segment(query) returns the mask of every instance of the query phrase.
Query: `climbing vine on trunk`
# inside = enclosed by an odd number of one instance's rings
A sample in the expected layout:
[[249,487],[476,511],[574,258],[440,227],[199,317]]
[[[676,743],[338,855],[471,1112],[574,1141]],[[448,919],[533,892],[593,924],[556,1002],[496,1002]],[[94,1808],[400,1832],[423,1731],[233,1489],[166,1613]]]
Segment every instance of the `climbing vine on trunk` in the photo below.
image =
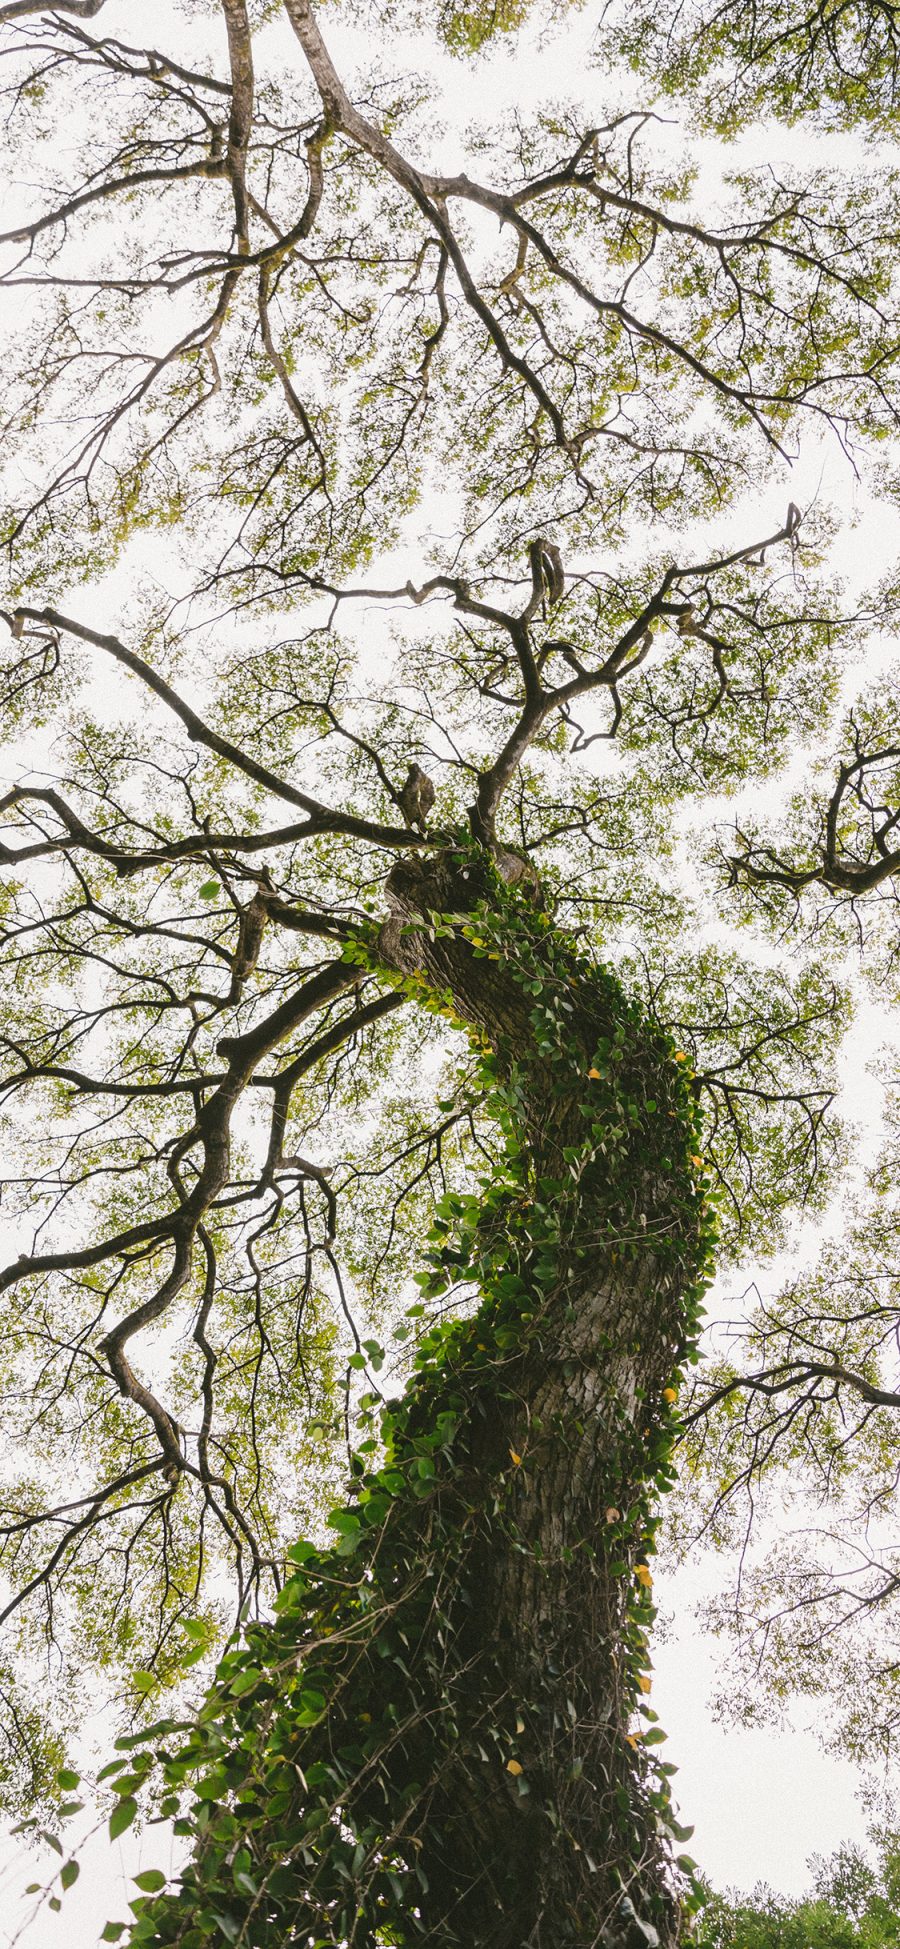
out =
[[679,1368],[691,1357],[712,1232],[686,1061],[608,972],[577,953],[544,913],[516,855],[500,850],[496,863],[460,839],[427,863],[407,857],[392,870],[389,921],[346,951],[469,1028],[505,1147],[504,1170],[466,1196],[451,1194],[437,1213],[421,1284],[429,1300],[460,1280],[478,1289],[478,1310],[429,1331],[400,1401],[364,1395],[352,1501],[332,1513],[333,1547],[298,1542],[274,1622],[252,1624],[225,1657],[195,1724],[159,1723],[125,1742],[109,1773],[119,1797],[113,1831],[133,1818],[141,1792],[193,1847],[179,1888],[156,1896],[151,1871],[131,1940],[199,1949],[206,1943],[352,1945],[435,1943],[499,1949],[584,1949],[603,1940],[674,1944],[692,1864],[676,1862],[678,1830],[647,1692],[655,1492],[668,1481]]

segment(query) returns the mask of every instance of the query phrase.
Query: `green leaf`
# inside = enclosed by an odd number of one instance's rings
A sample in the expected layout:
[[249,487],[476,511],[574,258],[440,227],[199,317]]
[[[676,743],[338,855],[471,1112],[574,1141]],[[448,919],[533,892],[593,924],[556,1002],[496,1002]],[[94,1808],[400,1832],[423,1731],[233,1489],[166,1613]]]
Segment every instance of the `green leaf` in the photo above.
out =
[[667,1822],[670,1833],[677,1842],[685,1843],[691,1838],[695,1831],[694,1825],[683,1825],[673,1818],[669,1818]]
[[149,1869],[132,1876],[137,1887],[146,1893],[156,1893],[166,1885],[166,1875],[158,1869]]
[[182,1618],[181,1627],[185,1633],[193,1642],[204,1646],[208,1644],[214,1629],[206,1620],[195,1618]]
[[114,1840],[131,1826],[136,1816],[138,1809],[138,1804],[133,1796],[127,1795],[120,1800],[110,1816],[109,1825],[110,1840]]
[[360,1528],[360,1517],[350,1510],[336,1509],[328,1513],[327,1521],[329,1526],[344,1535],[356,1535]]
[[211,880],[204,883],[199,890],[199,897],[206,901],[211,901],[215,899],[221,891],[221,887],[219,881],[215,880]]
[[75,1859],[69,1859],[63,1866],[60,1876],[61,1884],[64,1890],[70,1888],[78,1878],[80,1871],[80,1865]]
[[258,1685],[262,1677],[262,1673],[255,1669],[248,1669],[237,1674],[230,1684],[229,1690],[233,1696],[240,1697],[252,1690]]
[[316,1547],[307,1541],[300,1541],[289,1548],[286,1554],[289,1560],[302,1564],[317,1554]]

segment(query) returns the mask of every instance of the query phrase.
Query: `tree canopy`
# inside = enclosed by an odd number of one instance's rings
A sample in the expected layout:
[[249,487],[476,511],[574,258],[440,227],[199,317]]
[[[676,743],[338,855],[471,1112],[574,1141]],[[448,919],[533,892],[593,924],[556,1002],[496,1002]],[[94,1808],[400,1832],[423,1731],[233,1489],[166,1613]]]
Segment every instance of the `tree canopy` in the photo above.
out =
[[[351,1484],[409,1564],[422,1563],[422,1512],[395,1517],[414,1460],[423,1508],[482,1381],[445,1391],[489,1298],[493,1354],[538,1388],[540,1291],[586,1290],[587,1262],[654,1300],[653,1321],[616,1328],[647,1357],[618,1393],[657,1404],[597,1514],[629,1599],[596,1598],[603,1631],[629,1645],[615,1707],[625,1750],[608,1792],[630,1795],[646,1660],[654,1493],[681,1470],[672,1540],[734,1542],[766,1501],[794,1498],[809,1535],[748,1556],[720,1608],[750,1652],[743,1710],[758,1710],[760,1663],[779,1693],[833,1693],[860,1751],[890,1745],[899,1695],[890,1617],[900,1566],[890,1533],[899,1396],[895,1087],[877,1156],[840,1111],[840,1052],[855,1009],[897,996],[900,741],[890,649],[898,597],[894,563],[870,558],[864,521],[897,497],[900,176],[888,148],[894,88],[894,14],[886,8],[606,10],[591,64],[543,99],[540,50],[589,44],[585,17],[564,6],[160,0],[151,28],[133,0],[0,5],[5,158],[2,536],[5,550],[2,1083],[5,1137],[2,1389],[10,1438],[0,1520],[5,1575],[1,1771],[12,1808],[45,1810],[70,1790],[65,1734],[101,1671],[132,1722],[156,1721],[227,1642],[241,1745],[273,1610],[305,1602],[324,1632],[325,1516]],[[837,1196],[845,1201],[820,1256],[750,1294],[739,1336],[712,1335],[694,1379],[697,1290],[714,1225],[723,1272],[773,1259]],[[866,492],[853,575],[834,572],[844,515],[794,486],[810,450]],[[504,1407],[494,1445],[465,1449],[474,1476],[524,1465]],[[374,1902],[410,1909],[405,1866],[380,1845]],[[663,1776],[646,1773],[640,1818],[676,1843]],[[336,1551],[351,1565],[361,1523],[338,1507]],[[670,1889],[652,1841],[634,1873]],[[119,1777],[120,1806],[136,1810],[141,1768]],[[385,1490],[385,1439],[408,1473]],[[676,1930],[672,1895],[645,1928]],[[238,1786],[212,1772],[208,1805]],[[565,1900],[586,1900],[583,1861]]]

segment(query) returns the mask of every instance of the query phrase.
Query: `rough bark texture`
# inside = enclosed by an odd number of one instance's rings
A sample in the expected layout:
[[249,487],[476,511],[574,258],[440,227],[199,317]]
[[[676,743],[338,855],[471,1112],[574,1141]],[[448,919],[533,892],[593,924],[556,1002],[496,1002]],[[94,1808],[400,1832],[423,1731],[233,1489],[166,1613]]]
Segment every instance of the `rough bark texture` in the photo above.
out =
[[[388,1473],[360,1474],[362,1534],[306,1561],[276,1626],[251,1636],[245,1660],[226,1661],[192,1763],[219,1762],[215,1801],[197,1822],[198,1850],[178,1900],[158,1903],[156,1943],[200,1943],[227,1865],[247,1856],[247,1898],[228,1897],[244,1943],[431,1944],[442,1949],[631,1949],[678,1940],[678,1912],[665,1837],[665,1792],[634,1737],[647,1610],[648,1485],[668,1413],[662,1398],[688,1338],[684,1296],[695,1267],[699,1201],[686,1168],[682,1077],[610,978],[573,958],[520,894],[499,891],[491,868],[450,849],[436,860],[403,859],[393,871],[377,959],[446,1003],[491,1048],[510,1113],[509,1146],[519,1165],[497,1198],[487,1192],[464,1251],[448,1244],[447,1267],[474,1265],[486,1296],[480,1310],[433,1347],[392,1419]],[[505,925],[505,948],[478,940],[492,888]],[[523,861],[500,854],[502,877],[525,880]],[[592,1095],[619,1108],[593,1113]]]
[[[546,1695],[516,1749],[531,1791],[523,1798],[508,1773],[473,1795],[471,1780],[452,1775],[437,1787],[422,1847],[438,1941],[446,1917],[460,1942],[511,1949],[587,1948],[614,1919],[619,1890],[630,1890],[658,1919],[662,1861],[641,1821],[632,1833],[645,1858],[641,1874],[616,1850],[615,1833],[623,1824],[616,1796],[627,1795],[629,1822],[642,1797],[628,1734],[634,1700],[620,1680],[630,1582],[620,1569],[611,1575],[596,1550],[608,1509],[627,1509],[640,1494],[645,1453],[638,1424],[671,1379],[685,1333],[680,1294],[652,1251],[629,1263],[628,1279],[617,1278],[611,1262],[604,1161],[600,1158],[581,1178],[562,1275],[543,1297],[538,1328],[506,1365],[500,1391],[471,1395],[468,1440],[473,1492],[510,1475],[510,1455],[523,1453],[523,1467],[514,1468],[507,1514],[510,1548],[490,1539],[472,1552],[463,1603],[472,1608],[459,1638],[464,1691],[490,1713]],[[537,1057],[528,1002],[503,963],[474,959],[467,941],[415,932],[397,940],[396,920],[383,943],[402,967],[419,968],[435,988],[450,991],[457,1016],[483,1032],[504,1063],[519,1062],[527,1079],[521,1124],[535,1182],[560,1178],[563,1152],[584,1145],[583,1100],[597,1041],[611,1026],[596,1017],[596,995],[578,999],[572,1021],[585,1061],[560,1095],[559,1052]],[[431,863],[408,858],[396,866],[389,885],[397,920],[411,927],[430,913],[460,912],[470,901],[467,884]],[[632,1229],[655,1231],[668,1220],[672,1184],[637,1170],[632,1181]],[[580,1254],[599,1213],[603,1232],[585,1263]],[[522,863],[509,854],[502,862],[513,879]],[[630,1444],[622,1434],[637,1428],[638,1444],[629,1457]],[[543,1810],[549,1800],[560,1819],[551,1826]]]

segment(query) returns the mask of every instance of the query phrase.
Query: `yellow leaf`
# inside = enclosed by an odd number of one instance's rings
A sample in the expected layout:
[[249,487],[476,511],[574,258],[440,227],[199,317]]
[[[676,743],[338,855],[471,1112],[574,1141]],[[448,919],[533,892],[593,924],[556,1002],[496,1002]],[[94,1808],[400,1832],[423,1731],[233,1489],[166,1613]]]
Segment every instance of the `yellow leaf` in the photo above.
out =
[[674,1060],[677,1062],[685,1062],[687,1059],[685,1052],[679,1051],[674,1052]]
[[693,1154],[692,1153],[690,1161],[698,1169],[703,1167],[703,1160],[701,1156]]
[[668,1387],[663,1390],[663,1399],[667,1402],[671,1403],[677,1400],[678,1393],[678,1389],[674,1387]]
[[589,1079],[602,1080],[601,1073],[596,1067],[591,1067],[587,1072]]
[[631,1735],[625,1735],[626,1741],[633,1749],[636,1749],[638,1741],[637,1736]]
[[638,1681],[639,1687],[642,1693],[649,1694],[652,1686],[652,1682],[649,1676],[645,1674],[639,1674]]
[[511,1446],[508,1451],[513,1464],[516,1468],[522,1465],[522,1458]]
[[513,1776],[517,1777],[521,1775],[523,1771],[521,1764],[513,1758],[507,1762],[506,1770]]
[[644,1588],[650,1588],[652,1585],[652,1576],[647,1564],[642,1563],[635,1566],[635,1576]]

